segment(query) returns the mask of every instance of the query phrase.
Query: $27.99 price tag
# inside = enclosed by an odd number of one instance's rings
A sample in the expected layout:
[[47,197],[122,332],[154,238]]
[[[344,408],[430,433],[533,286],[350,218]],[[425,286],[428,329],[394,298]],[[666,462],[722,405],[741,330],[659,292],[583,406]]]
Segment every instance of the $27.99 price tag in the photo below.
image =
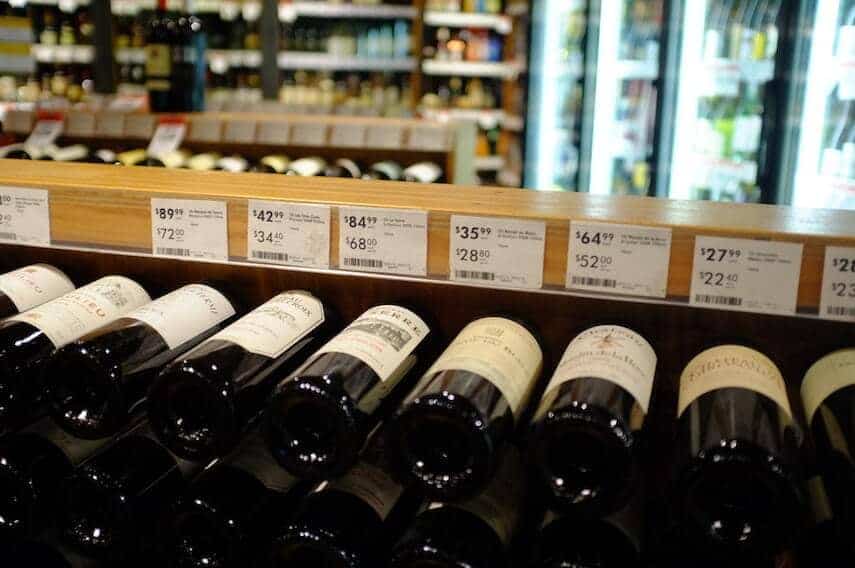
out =
[[248,204],[248,252],[247,257],[251,260],[287,265],[317,268],[329,268],[330,230],[330,207],[323,205],[309,205],[257,200],[250,200]]
[[427,212],[421,211],[355,207],[339,207],[339,267],[348,270],[422,276],[427,275]]
[[152,198],[151,203],[151,211],[153,252],[154,256],[203,260],[228,261],[227,207],[225,202],[204,200],[188,200]]
[[855,321],[855,248],[828,246],[825,250],[825,257],[819,315],[823,318],[850,321]]
[[0,186],[0,242],[29,245],[50,245],[51,241],[48,191],[15,187]]

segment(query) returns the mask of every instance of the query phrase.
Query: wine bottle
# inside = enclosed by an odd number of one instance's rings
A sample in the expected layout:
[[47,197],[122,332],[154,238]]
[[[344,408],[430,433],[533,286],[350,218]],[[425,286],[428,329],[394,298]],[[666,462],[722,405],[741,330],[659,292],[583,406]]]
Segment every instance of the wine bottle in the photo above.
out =
[[573,339],[567,348],[540,402],[531,429],[530,451],[539,481],[545,486],[553,505],[585,514],[603,515],[618,510],[634,492],[639,474],[639,435],[649,404],[657,359],[654,350],[644,338],[630,329],[614,325],[602,325],[588,329]]
[[201,154],[197,154],[188,159],[185,165],[186,168],[198,171],[211,171],[216,169],[217,163],[221,156],[216,153],[203,153]]
[[269,155],[261,158],[258,163],[254,164],[250,169],[250,171],[260,173],[267,173],[284,174],[286,171],[290,161],[286,156],[280,155]]
[[141,565],[159,565],[139,561],[150,559],[156,548],[157,522],[174,500],[186,490],[188,482],[200,472],[204,465],[181,460],[173,455],[157,441],[147,424],[143,423],[139,426],[84,463],[67,477],[61,487],[62,515],[60,519],[60,535],[66,543],[85,554],[111,565],[121,565],[135,559]]
[[46,374],[51,384],[51,409],[53,417],[63,428],[77,436],[88,439],[98,438],[114,434],[123,426],[144,398],[151,383],[159,371],[174,358],[223,328],[236,313],[230,300],[213,287],[202,284],[192,284],[178,289],[146,305],[58,350],[47,365]]
[[797,548],[798,564],[799,568],[844,568],[850,566],[855,550],[850,538],[851,530],[844,526],[839,517],[835,515],[835,509],[828,494],[822,477],[817,475],[809,479],[806,485],[810,503],[810,516],[807,528],[800,534]]
[[111,150],[101,148],[103,149],[96,150],[92,155],[90,160],[94,163],[98,163],[114,165],[118,165],[121,163],[118,158],[117,154]]
[[541,370],[543,355],[537,339],[524,325],[503,317],[486,317],[467,325],[423,377],[396,415],[388,429],[390,454],[398,474],[433,498],[450,501],[470,497],[482,489],[495,471],[497,455],[515,429],[516,421],[527,405]]
[[7,159],[29,159],[28,155],[25,151],[25,143],[13,143],[0,147],[0,158]]
[[22,538],[0,539],[0,556],[3,560],[4,566],[17,567],[52,568],[99,568],[99,564],[93,559],[81,556],[55,540],[52,534],[35,538]]
[[333,319],[319,300],[307,292],[289,291],[278,295],[169,365],[155,380],[149,392],[149,417],[153,428],[161,440],[176,454],[186,459],[208,459],[228,453],[256,415],[260,412],[272,389],[283,375],[292,371],[328,335]]
[[285,175],[309,177],[318,176],[322,175],[327,164],[323,158],[317,157],[306,157],[290,162],[285,171]]
[[402,174],[402,170],[401,166],[394,162],[388,160],[375,163],[370,166],[367,172],[362,175],[363,179],[378,180],[397,181],[401,179]]
[[88,160],[90,153],[88,147],[82,144],[76,144],[72,145],[59,148],[59,147],[52,149],[49,153],[51,159],[60,162],[83,162]]
[[149,106],[152,112],[167,112],[179,110],[173,108],[170,94],[172,89],[173,71],[173,52],[176,42],[176,24],[172,15],[167,12],[167,0],[158,0],[155,14],[147,24],[145,36],[145,72],[146,80],[145,87],[148,92]]
[[351,160],[347,159],[337,159],[334,163],[326,167],[323,174],[326,177],[351,178],[356,179],[360,179],[362,176],[361,170],[357,164]]
[[158,0],[156,11],[147,24],[146,31],[145,64],[146,86],[149,97],[149,106],[152,112],[187,112],[204,110],[204,79],[206,38],[201,21],[197,18],[186,14],[167,11],[167,0]]
[[50,355],[57,349],[143,305],[151,300],[148,295],[135,281],[119,276],[108,276],[23,313],[0,322],[0,431],[22,424],[28,419],[32,420],[47,410],[45,394],[47,384],[44,367]]
[[132,165],[139,165],[151,167],[162,167],[175,169],[185,167],[191,156],[187,150],[180,149],[174,151],[162,153],[157,155],[148,155],[141,161]]
[[143,165],[147,158],[147,153],[145,149],[137,149],[120,153],[116,156],[117,160],[121,165],[130,166],[138,166]]
[[443,180],[443,171],[440,166],[432,162],[422,162],[412,165],[403,170],[402,176],[404,181],[422,183],[441,183]]
[[0,275],[0,319],[29,310],[72,291],[76,288],[69,278],[58,269],[46,264],[36,264],[28,266]]
[[247,171],[249,168],[249,162],[244,158],[237,155],[221,157],[216,164],[216,170],[225,171],[233,173],[239,173]]
[[301,478],[326,479],[340,475],[354,464],[369,432],[379,419],[378,410],[386,398],[401,396],[408,383],[404,380],[422,355],[430,329],[419,315],[401,306],[383,305],[369,309],[323,347],[295,372],[276,387],[269,403],[266,416],[268,438],[273,455],[289,471]]
[[686,532],[705,541],[711,549],[729,557],[760,557],[773,554],[791,540],[801,520],[802,497],[796,465],[799,433],[793,419],[783,378],[774,363],[761,353],[740,345],[721,345],[703,351],[689,362],[680,378],[678,406],[677,473],[671,502],[675,508],[676,520]]
[[300,500],[306,496],[309,487],[282,469],[271,456],[260,432],[256,431],[247,436],[233,453],[200,475],[173,508],[165,528],[168,558],[173,566],[185,568],[212,566],[238,566],[253,565],[252,560],[262,556],[269,546],[275,529],[282,524],[284,515],[294,511]]
[[7,537],[11,535],[36,537],[47,529],[59,513],[59,498],[58,489],[63,478],[87,458],[109,442],[110,438],[95,440],[83,440],[67,434],[49,418],[43,418],[20,431],[0,438],[0,537]]
[[424,566],[465,566],[469,568],[492,568],[509,567],[510,546],[521,521],[525,504],[525,480],[520,454],[513,446],[508,446],[503,452],[499,468],[482,493],[468,500],[452,504],[437,502],[427,503],[406,532],[394,547],[391,556],[390,568],[412,568]]

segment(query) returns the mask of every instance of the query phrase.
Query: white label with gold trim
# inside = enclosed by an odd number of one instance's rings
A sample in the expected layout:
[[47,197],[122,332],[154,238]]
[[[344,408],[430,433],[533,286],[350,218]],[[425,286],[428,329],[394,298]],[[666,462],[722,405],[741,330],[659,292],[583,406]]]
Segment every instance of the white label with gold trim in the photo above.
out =
[[855,384],[855,348],[838,350],[820,359],[811,366],[804,377],[801,388],[801,395],[804,406],[808,425],[812,420],[817,410],[828,397],[841,389]]
[[721,345],[704,351],[691,360],[682,373],[680,380],[677,416],[681,416],[687,407],[702,395],[715,390],[726,388],[742,388],[754,391],[774,401],[792,418],[792,414],[783,377],[777,367],[768,357],[757,351],[743,346],[733,345]]
[[542,351],[536,339],[525,327],[513,321],[499,317],[487,317],[472,322],[463,329],[424,376],[428,377],[440,371],[453,370],[467,371],[482,376],[499,389],[507,400],[514,415],[518,416],[525,406],[542,367],[543,357]]
[[0,292],[6,295],[15,306],[20,313],[59,297],[75,289],[74,284],[59,270],[51,266],[43,264],[36,264],[0,275]]
[[0,242],[24,245],[51,245],[49,202],[48,192],[44,190],[4,186],[0,186]]

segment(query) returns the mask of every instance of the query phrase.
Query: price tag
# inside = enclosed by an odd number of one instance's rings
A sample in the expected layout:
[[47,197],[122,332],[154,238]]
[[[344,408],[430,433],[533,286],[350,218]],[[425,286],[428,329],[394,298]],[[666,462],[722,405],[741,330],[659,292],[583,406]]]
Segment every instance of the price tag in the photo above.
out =
[[825,258],[820,305],[820,318],[855,321],[855,248],[828,246],[825,250]]
[[248,201],[248,259],[276,264],[316,268],[330,268],[330,207],[321,205],[309,205],[271,201],[252,200]]
[[330,146],[339,147],[359,147],[363,146],[366,136],[366,126],[362,124],[337,124],[332,127]]
[[290,124],[280,121],[271,121],[269,122],[262,122],[258,127],[257,137],[256,142],[261,144],[278,145],[289,145]]
[[495,218],[452,215],[450,230],[450,271],[452,281],[476,282],[499,286],[506,286],[537,289],[542,287],[543,279],[545,235],[545,223],[541,221],[529,221]]
[[690,297],[690,305],[720,309],[777,314],[795,314],[803,245],[799,244],[741,239],[698,236],[695,240],[694,258]]
[[351,207],[339,207],[339,244],[340,268],[358,271],[423,276],[427,275],[427,212],[421,211]]
[[183,140],[187,130],[187,125],[185,121],[171,120],[164,120],[159,123],[149,144],[147,150],[148,154],[152,156],[161,156],[173,152],[179,148]]
[[290,142],[295,145],[312,146],[321,146],[325,145],[326,139],[327,125],[317,123],[297,122],[292,127]]
[[256,125],[255,121],[235,120],[228,120],[225,125],[223,137],[224,142],[231,143],[251,143],[255,141]]
[[218,201],[170,199],[152,198],[151,205],[153,255],[164,257],[224,261],[228,261],[227,207],[225,202]]
[[583,222],[571,222],[566,287],[570,288],[612,293],[661,298],[666,297],[671,245],[671,229],[629,225]]
[[51,242],[50,231],[49,199],[47,191],[27,188],[0,186],[0,242],[19,244],[48,246]]
[[25,146],[35,148],[44,148],[55,143],[63,131],[64,121],[60,119],[40,119],[36,124],[32,131],[26,140]]
[[369,148],[381,148],[388,149],[401,148],[403,143],[403,128],[399,125],[373,125],[368,127],[366,137],[365,146]]
[[449,136],[448,130],[443,126],[417,126],[411,128],[409,136],[408,145],[410,149],[433,151],[444,151],[448,148]]

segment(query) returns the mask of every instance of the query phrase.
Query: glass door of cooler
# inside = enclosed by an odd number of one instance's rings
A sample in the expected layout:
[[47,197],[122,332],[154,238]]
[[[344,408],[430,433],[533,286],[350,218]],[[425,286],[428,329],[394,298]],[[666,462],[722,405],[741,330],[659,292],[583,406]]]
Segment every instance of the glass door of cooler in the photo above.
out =
[[541,190],[579,190],[580,148],[585,59],[585,40],[587,29],[587,0],[533,0],[532,21],[529,95],[525,168],[525,187]]
[[762,184],[769,141],[774,140],[779,128],[774,119],[780,96],[773,89],[781,26],[785,10],[793,10],[798,3],[781,0],[693,0],[682,2],[681,40],[676,89],[676,103],[670,175],[666,194],[673,198],[749,202],[768,201],[770,189]]

